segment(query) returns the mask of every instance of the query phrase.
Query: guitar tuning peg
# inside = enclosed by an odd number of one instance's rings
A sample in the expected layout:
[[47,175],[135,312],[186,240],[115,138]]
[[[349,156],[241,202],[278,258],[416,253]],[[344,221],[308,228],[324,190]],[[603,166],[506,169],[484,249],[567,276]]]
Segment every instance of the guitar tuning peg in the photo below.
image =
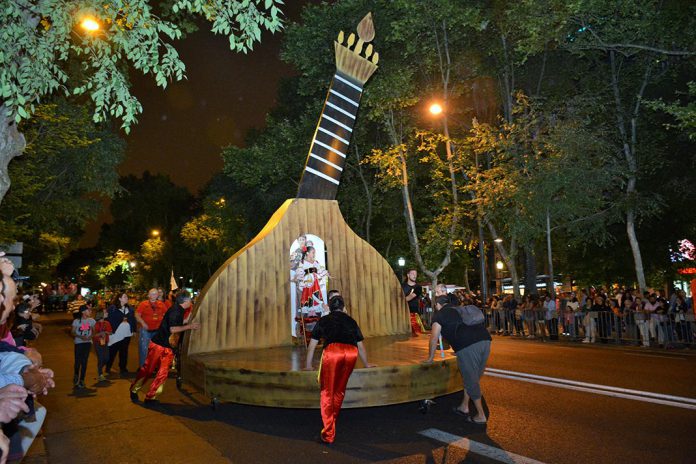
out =
[[357,43],[353,51],[358,55],[360,55],[362,51],[363,45],[364,47],[364,42],[362,39],[358,39]]
[[369,59],[373,52],[373,45],[371,44],[369,44],[365,50],[365,57]]

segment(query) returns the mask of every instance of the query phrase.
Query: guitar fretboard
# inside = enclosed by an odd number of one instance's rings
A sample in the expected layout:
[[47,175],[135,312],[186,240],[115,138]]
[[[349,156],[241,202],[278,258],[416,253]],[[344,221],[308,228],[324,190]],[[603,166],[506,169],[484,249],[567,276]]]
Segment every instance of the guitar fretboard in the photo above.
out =
[[363,89],[358,83],[338,71],[333,77],[316,131],[314,135],[303,173],[298,192],[297,198],[335,199],[337,189],[345,163]]

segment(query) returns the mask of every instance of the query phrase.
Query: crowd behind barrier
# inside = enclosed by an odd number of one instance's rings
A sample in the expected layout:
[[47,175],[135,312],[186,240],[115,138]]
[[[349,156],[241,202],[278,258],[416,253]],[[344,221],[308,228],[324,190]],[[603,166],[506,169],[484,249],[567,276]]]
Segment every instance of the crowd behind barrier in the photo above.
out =
[[[544,293],[522,297],[519,301],[509,295],[497,295],[489,299],[484,305],[478,297],[477,304],[484,309],[486,327],[494,334],[547,341],[559,340],[584,343],[621,344],[672,349],[696,347],[696,318],[691,297],[687,298],[683,291],[673,291],[667,299],[660,291],[640,293],[633,290],[619,290],[612,294],[599,290],[590,289],[586,292],[563,292],[553,298]],[[432,310],[425,301],[421,307],[421,315],[424,325],[428,327],[432,318]],[[470,292],[469,296],[476,298],[476,294]]]

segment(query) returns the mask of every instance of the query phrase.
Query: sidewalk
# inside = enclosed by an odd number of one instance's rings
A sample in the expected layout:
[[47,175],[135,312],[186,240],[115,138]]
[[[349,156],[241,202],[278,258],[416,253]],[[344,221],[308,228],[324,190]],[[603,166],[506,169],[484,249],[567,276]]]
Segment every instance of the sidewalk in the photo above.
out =
[[[90,354],[86,381],[87,389],[74,392],[72,387],[73,367],[73,343],[69,333],[71,316],[64,313],[52,313],[41,318],[44,330],[35,346],[43,356],[44,365],[55,371],[56,388],[50,391],[49,395],[38,399],[46,406],[48,413],[43,429],[43,444],[37,437],[23,463],[91,463],[98,462],[121,463],[167,463],[204,462],[208,464],[227,463],[220,452],[203,438],[197,435],[175,418],[130,402],[128,388],[137,366],[137,340],[131,340],[128,369],[131,373],[129,379],[120,379],[117,374],[109,381],[96,385],[96,357],[94,351]],[[170,378],[166,383],[162,401],[167,403],[192,405],[193,401],[177,391],[174,379]]]

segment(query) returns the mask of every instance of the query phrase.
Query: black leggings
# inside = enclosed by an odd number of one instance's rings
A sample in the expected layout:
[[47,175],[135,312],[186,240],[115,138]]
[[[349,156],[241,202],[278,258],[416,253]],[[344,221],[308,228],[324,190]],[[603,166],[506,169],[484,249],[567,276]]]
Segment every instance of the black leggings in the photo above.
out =
[[127,371],[128,351],[131,337],[126,337],[120,341],[109,346],[109,359],[106,365],[106,370],[110,371],[115,360],[117,353],[119,357],[119,367],[120,371]]
[[92,347],[92,343],[75,343],[74,354],[75,359],[74,368],[74,380],[77,384],[78,381],[84,383],[89,355]]

